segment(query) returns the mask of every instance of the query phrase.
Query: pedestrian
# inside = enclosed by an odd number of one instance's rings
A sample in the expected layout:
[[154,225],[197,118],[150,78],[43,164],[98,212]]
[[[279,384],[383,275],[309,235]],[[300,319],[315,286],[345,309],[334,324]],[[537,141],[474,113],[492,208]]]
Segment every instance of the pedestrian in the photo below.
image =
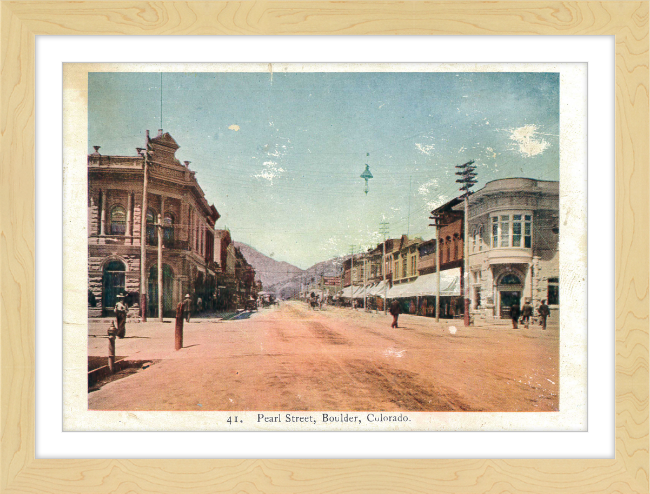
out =
[[188,322],[189,324],[191,313],[191,299],[189,294],[186,294],[183,303],[183,308],[186,322]]
[[116,317],[117,329],[117,338],[124,338],[125,334],[125,327],[126,319],[128,311],[128,307],[124,301],[125,297],[123,294],[117,295],[117,302],[114,309]]
[[390,313],[393,317],[393,321],[391,325],[391,328],[398,328],[398,317],[401,312],[401,310],[400,305],[398,300],[393,300],[393,301],[390,306],[389,311]]
[[530,318],[532,315],[532,307],[529,302],[530,301],[526,300],[522,308],[522,321],[524,324],[526,329],[530,328],[529,327]]
[[199,296],[197,300],[197,312],[199,312],[199,313],[203,311],[203,301],[201,297]]
[[546,305],[546,301],[542,300],[541,304],[538,309],[539,315],[540,313],[542,329],[546,331],[547,321],[547,317],[549,316],[550,312],[548,305]]
[[513,328],[514,329],[518,329],[518,320],[521,314],[519,303],[515,302],[512,306],[510,310],[510,314],[512,322]]

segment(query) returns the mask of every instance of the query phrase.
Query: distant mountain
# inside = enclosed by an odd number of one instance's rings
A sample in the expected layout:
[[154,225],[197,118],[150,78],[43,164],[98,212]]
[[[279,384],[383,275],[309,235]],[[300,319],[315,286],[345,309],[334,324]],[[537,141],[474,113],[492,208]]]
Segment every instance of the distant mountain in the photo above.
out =
[[318,284],[322,276],[340,276],[341,274],[343,261],[350,256],[340,257],[322,261],[295,275],[279,282],[268,289],[274,292],[279,296],[283,298],[288,298],[298,296],[302,285],[303,288],[311,284]]
[[242,254],[256,271],[256,279],[262,282],[264,290],[268,290],[282,282],[300,276],[303,272],[303,270],[295,266],[285,262],[275,260],[261,253],[247,244],[239,242],[234,242],[235,247],[239,248]]

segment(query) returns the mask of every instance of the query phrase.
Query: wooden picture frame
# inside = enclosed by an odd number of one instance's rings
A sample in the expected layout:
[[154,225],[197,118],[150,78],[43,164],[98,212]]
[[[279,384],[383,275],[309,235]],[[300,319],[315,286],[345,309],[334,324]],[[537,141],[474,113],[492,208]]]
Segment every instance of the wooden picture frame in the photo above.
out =
[[[5,493],[196,492],[453,492],[586,492],[649,492],[648,379],[648,339],[649,209],[648,2],[322,2],[44,2],[1,2],[0,10],[1,96],[0,241],[1,418],[2,430],[0,491]],[[615,459],[510,460],[488,459],[444,460],[427,459],[415,460],[189,460],[35,459],[35,223],[34,158],[35,142],[35,35],[123,34],[135,35],[176,34],[206,35],[211,34],[334,34],[615,35],[616,57],[615,279],[616,313],[615,380]]]

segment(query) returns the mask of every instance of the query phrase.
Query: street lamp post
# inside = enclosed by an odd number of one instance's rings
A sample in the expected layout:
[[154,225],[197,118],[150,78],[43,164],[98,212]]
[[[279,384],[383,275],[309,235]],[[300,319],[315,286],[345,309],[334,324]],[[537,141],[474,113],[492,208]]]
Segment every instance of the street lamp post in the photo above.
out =
[[[373,176],[369,169],[369,165],[365,163],[365,168],[364,172],[360,175],[360,178],[363,178],[365,181],[365,187],[364,191],[367,196],[368,192],[368,180],[373,178]],[[369,156],[369,153],[367,153],[367,156]]]

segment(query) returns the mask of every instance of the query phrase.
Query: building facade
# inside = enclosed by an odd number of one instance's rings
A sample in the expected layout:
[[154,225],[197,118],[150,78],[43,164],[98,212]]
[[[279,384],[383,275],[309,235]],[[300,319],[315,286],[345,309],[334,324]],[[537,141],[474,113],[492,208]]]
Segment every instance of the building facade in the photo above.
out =
[[[182,163],[174,156],[179,147],[169,133],[160,132],[151,139],[147,130],[145,149],[149,149],[147,196],[147,211],[143,212],[144,156],[104,156],[99,153],[100,146],[95,146],[95,152],[88,156],[88,247],[89,317],[112,316],[117,294],[126,293],[131,318],[140,314],[141,268],[145,268],[148,316],[158,315],[158,229],[162,234],[163,315],[173,315],[177,303],[188,293],[196,303],[199,297],[205,302],[213,298],[216,290],[217,266],[214,249],[215,243],[214,226],[219,217],[217,209],[207,201],[188,162]],[[141,261],[141,232],[144,227],[146,242],[145,265]]]
[[[469,274],[471,309],[474,314],[484,317],[508,318],[512,304],[522,304],[526,300],[532,303],[535,315],[542,300],[546,300],[551,310],[551,321],[558,321],[559,314],[559,183],[555,181],[545,181],[521,178],[493,180],[471,195],[469,201],[469,246]],[[462,203],[454,207],[462,211]]]

